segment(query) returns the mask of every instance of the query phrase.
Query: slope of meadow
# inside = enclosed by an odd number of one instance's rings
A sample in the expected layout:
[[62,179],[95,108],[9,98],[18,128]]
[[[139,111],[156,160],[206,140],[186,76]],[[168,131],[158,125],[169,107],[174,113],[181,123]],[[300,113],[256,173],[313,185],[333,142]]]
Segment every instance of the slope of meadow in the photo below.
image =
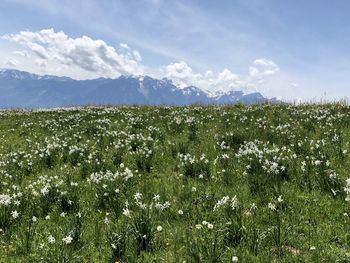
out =
[[140,107],[78,108],[35,111],[0,111],[0,262],[229,262],[233,261],[246,262],[350,262],[350,230],[349,217],[350,183],[349,176],[350,108],[342,105],[310,106],[275,106],[190,107]]

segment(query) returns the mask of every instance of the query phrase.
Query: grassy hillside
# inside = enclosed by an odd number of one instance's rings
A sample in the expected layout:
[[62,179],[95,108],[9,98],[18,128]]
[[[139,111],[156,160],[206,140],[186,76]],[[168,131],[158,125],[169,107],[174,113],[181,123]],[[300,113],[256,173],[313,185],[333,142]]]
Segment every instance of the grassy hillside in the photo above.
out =
[[1,111],[0,117],[0,262],[229,262],[237,260],[241,262],[350,262],[350,208],[349,204],[350,196],[350,158],[350,108],[339,105],[324,106],[180,107],[132,107],[65,109],[48,111]]

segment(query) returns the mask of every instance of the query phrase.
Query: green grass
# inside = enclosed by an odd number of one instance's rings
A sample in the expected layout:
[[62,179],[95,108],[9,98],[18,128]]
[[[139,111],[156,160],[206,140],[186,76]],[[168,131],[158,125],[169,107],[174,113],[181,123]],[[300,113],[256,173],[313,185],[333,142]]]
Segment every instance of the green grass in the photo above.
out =
[[0,111],[0,262],[231,262],[233,257],[238,257],[239,262],[350,262],[350,205],[347,199],[350,189],[349,173],[350,107],[339,105],[314,105],[296,106],[280,105],[245,106],[217,107],[100,107],[61,109],[46,111]]

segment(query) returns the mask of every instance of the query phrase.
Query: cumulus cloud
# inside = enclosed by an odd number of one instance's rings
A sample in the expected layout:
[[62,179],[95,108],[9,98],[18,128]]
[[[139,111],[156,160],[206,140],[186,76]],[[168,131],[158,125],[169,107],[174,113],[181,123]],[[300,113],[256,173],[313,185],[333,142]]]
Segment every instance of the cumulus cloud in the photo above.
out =
[[260,59],[256,59],[253,63],[251,67],[249,68],[249,72],[250,76],[254,78],[261,79],[267,76],[271,76],[276,74],[279,70],[279,67],[271,60],[262,58]]
[[221,73],[215,74],[209,70],[203,75],[199,73],[194,73],[193,69],[184,61],[179,61],[181,62],[172,63],[165,67],[165,76],[173,81],[177,85],[181,87],[191,86],[196,86],[210,91],[229,90],[234,90],[240,88],[242,82],[239,76],[232,73],[229,69],[224,69]]
[[179,62],[173,63],[172,63],[166,66],[165,69],[165,74],[166,78],[168,78],[174,81],[174,83],[181,87],[184,87],[192,85],[201,80],[203,76],[200,74],[195,74],[192,69],[192,68],[188,66],[186,62],[182,61]]
[[175,84],[181,88],[189,86],[195,86],[207,91],[214,92],[222,91],[241,90],[248,92],[259,90],[266,84],[265,80],[276,74],[280,68],[271,60],[263,58],[254,60],[249,68],[249,73],[244,75],[239,75],[226,68],[219,72],[214,72],[210,70],[203,73],[196,72],[184,61],[174,62],[159,68],[148,68],[142,65],[142,56],[138,51],[133,49],[126,43],[121,43],[115,48],[102,40],[96,40],[86,36],[75,38],[69,37],[62,31],[56,32],[52,29],[46,29],[35,32],[27,31],[22,31],[16,34],[5,35],[0,38],[14,42],[24,47],[24,50],[17,50],[12,52],[7,61],[3,63],[11,67],[17,67],[21,64],[21,69],[28,70],[34,68],[37,72],[48,74],[55,74],[64,75],[79,79],[101,77],[117,77],[120,75],[142,75],[147,74],[159,78],[165,77],[172,80]]
[[101,76],[111,77],[115,77],[122,74],[125,75],[142,74],[142,68],[138,62],[142,59],[140,54],[135,50],[131,50],[126,44],[122,45],[124,52],[117,52],[115,48],[107,44],[102,40],[95,40],[85,36],[77,38],[70,38],[62,31],[56,32],[52,29],[46,29],[36,32],[26,31],[22,31],[18,34],[4,35],[2,39],[13,41],[27,48],[36,55],[42,65],[51,61],[53,61],[61,65],[74,66],[86,71],[95,73]]
[[177,86],[184,87],[193,85],[212,92],[238,90],[242,90],[246,92],[256,91],[261,83],[269,76],[276,74],[279,70],[278,66],[273,61],[264,59],[256,59],[249,69],[249,76],[243,76],[231,72],[228,68],[218,73],[208,70],[205,74],[195,73],[191,67],[187,63],[183,61],[175,63],[172,63],[165,67],[165,76],[173,81]]

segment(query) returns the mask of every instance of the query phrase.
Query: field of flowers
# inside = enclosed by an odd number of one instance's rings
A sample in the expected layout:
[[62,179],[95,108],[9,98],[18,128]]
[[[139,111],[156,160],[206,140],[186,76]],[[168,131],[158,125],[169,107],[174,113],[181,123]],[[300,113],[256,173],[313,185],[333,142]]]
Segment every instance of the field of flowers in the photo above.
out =
[[350,178],[350,107],[339,105],[309,106],[268,105],[264,106],[120,107],[96,107],[27,111],[0,111],[0,262],[245,262],[350,262]]

